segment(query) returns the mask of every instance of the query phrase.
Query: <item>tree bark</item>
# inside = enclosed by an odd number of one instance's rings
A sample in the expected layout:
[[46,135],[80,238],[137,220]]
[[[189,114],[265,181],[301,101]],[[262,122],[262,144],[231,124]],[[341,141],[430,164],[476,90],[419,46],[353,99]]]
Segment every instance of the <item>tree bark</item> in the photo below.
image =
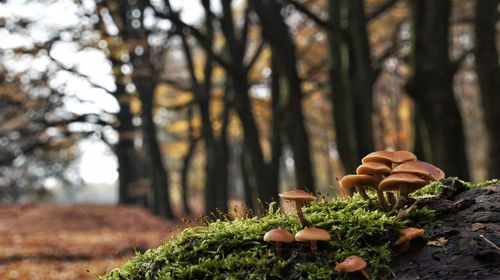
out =
[[234,106],[241,121],[244,135],[244,147],[250,158],[253,174],[256,180],[257,186],[258,196],[262,201],[267,202],[278,199],[278,189],[271,184],[269,168],[265,161],[263,151],[260,142],[260,134],[251,109],[251,103],[249,94],[248,73],[244,63],[244,46],[242,40],[237,38],[235,33],[231,8],[231,1],[222,1],[222,5],[223,15],[221,19],[221,25],[228,49],[230,60],[230,69],[226,69],[234,87]]
[[328,37],[329,71],[330,89],[330,98],[332,106],[333,120],[335,128],[335,137],[340,158],[344,166],[346,173],[353,173],[359,164],[357,141],[355,133],[355,127],[352,96],[349,89],[348,68],[348,51],[341,25],[341,15],[342,9],[341,0],[330,0],[328,5],[329,27],[327,31]]
[[456,176],[468,180],[469,176],[465,145],[465,141],[462,120],[453,91],[453,77],[454,73],[449,58],[449,46],[448,39],[450,7],[450,1],[446,0],[441,1],[425,0],[420,1],[412,0],[412,6],[414,17],[413,27],[414,31],[412,60],[413,68],[413,76],[408,87],[408,92],[416,102],[416,109],[423,119],[429,135],[429,142],[431,143],[432,157],[430,161],[444,170],[448,176]]
[[189,189],[189,169],[192,157],[194,153],[197,143],[199,139],[193,135],[192,118],[193,120],[193,107],[190,106],[187,110],[187,119],[189,123],[188,132],[188,137],[189,145],[188,150],[186,154],[183,159],[183,164],[181,172],[181,181],[182,191],[181,198],[184,212],[189,215],[192,213],[191,209],[189,205],[188,193]]
[[117,131],[119,136],[118,142],[115,146],[115,152],[118,164],[119,188],[118,203],[123,204],[136,204],[138,201],[129,195],[131,183],[135,182],[141,178],[138,166],[144,163],[139,162],[136,151],[134,147],[134,134],[135,128],[132,122],[133,115],[130,111],[129,102],[122,102],[120,97],[126,94],[124,85],[120,83],[116,83],[116,90],[115,94],[116,98],[119,102],[120,110],[117,115],[118,123]]
[[[500,129],[497,128],[500,123],[500,76],[499,55],[496,46],[496,25],[498,17],[498,6],[500,1],[496,0],[477,0],[476,4],[475,28],[476,44],[476,49],[475,54],[477,71],[481,93],[481,97],[488,137],[488,155],[500,155]],[[488,178],[500,178],[500,156],[490,156],[488,162]]]
[[[162,217],[169,218],[175,218],[170,204],[168,171],[167,167],[163,162],[162,155],[157,138],[157,130],[153,118],[153,107],[155,84],[156,84],[151,78],[152,75],[148,75],[140,78],[135,78],[134,81],[139,92],[142,108],[143,134],[143,140],[147,159],[148,171],[150,172],[153,207],[154,213]],[[150,71],[146,71],[150,74]]]
[[309,139],[305,124],[302,107],[302,98],[301,81],[297,71],[297,61],[295,45],[292,39],[288,27],[284,21],[281,11],[281,5],[275,1],[262,1],[258,0],[253,2],[257,14],[263,26],[264,36],[271,46],[273,53],[279,63],[280,69],[286,81],[288,90],[284,115],[285,119],[285,133],[293,153],[296,180],[298,187],[309,191],[314,192],[315,188],[314,178],[309,145]]
[[349,70],[351,78],[352,93],[354,109],[354,113],[356,138],[358,142],[358,164],[360,159],[374,150],[374,140],[372,124],[373,98],[374,69],[372,65],[371,50],[367,32],[367,22],[364,10],[364,0],[351,0],[346,1],[349,15],[348,19],[349,27],[349,34],[350,56],[351,60],[349,66]]

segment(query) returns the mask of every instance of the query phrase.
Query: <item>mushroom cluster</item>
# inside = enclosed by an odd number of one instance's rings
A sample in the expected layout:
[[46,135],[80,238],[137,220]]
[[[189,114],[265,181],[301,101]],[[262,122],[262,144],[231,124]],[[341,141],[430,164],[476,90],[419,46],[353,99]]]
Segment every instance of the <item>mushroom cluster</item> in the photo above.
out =
[[298,232],[294,236],[289,232],[280,228],[269,230],[264,236],[264,241],[269,242],[275,242],[276,246],[276,253],[279,257],[281,254],[281,247],[282,243],[290,243],[294,241],[301,242],[310,242],[312,254],[315,254],[317,250],[317,241],[329,241],[331,238],[330,234],[326,231],[322,229],[311,227],[309,222],[305,218],[303,214],[302,209],[305,203],[315,200],[317,198],[306,191],[298,189],[294,189],[278,195],[282,198],[295,202],[295,206],[296,212],[304,229]]
[[[412,153],[408,151],[377,151],[369,154],[362,159],[362,163],[356,170],[356,174],[344,176],[339,182],[341,187],[345,189],[355,187],[362,198],[369,201],[369,198],[365,191],[365,187],[371,187],[376,191],[378,200],[382,209],[388,211],[394,208],[398,209],[404,206],[410,193],[424,186],[430,182],[443,179],[445,175],[443,171],[437,167],[431,164],[422,161],[418,161],[416,156]],[[400,193],[396,201],[394,192]]]
[[[282,252],[282,243],[303,242],[310,242],[311,252],[314,256],[318,251],[317,244],[318,241],[331,241],[331,235],[326,231],[319,228],[311,227],[310,223],[305,218],[302,209],[305,203],[316,200],[316,197],[300,189],[296,189],[280,194],[280,197],[286,200],[294,201],[297,215],[301,222],[303,229],[297,232],[295,235],[281,228],[272,229],[265,233],[263,240],[266,242],[274,242],[275,244],[276,255],[281,258]],[[352,273],[361,272],[366,279],[370,279],[368,271],[366,268],[367,264],[363,259],[357,256],[350,256],[341,263],[337,263],[334,269],[338,272]],[[371,176],[367,176],[368,182],[372,183]],[[364,192],[364,189],[359,188],[361,194],[362,190],[364,195],[368,198]]]

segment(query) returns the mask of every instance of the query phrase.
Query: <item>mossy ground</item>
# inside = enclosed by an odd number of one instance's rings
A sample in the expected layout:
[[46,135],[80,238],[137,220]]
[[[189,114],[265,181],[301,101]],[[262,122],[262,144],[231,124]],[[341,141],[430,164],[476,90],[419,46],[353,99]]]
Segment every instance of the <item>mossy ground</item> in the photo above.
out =
[[[366,260],[373,279],[382,279],[391,278],[392,272],[388,264],[394,254],[390,243],[398,238],[398,229],[410,226],[424,226],[434,219],[434,212],[425,208],[412,211],[409,215],[394,225],[392,221],[397,214],[396,210],[386,213],[380,211],[375,199],[368,202],[361,199],[357,194],[351,199],[322,199],[304,208],[305,217],[313,226],[327,230],[332,236],[332,240],[318,244],[318,253],[314,255],[310,254],[309,244],[301,243],[284,244],[282,257],[278,258],[275,254],[274,245],[262,241],[263,236],[268,230],[279,227],[294,233],[301,229],[300,221],[296,215],[272,209],[277,205],[271,204],[267,213],[262,217],[232,220],[220,219],[203,227],[188,228],[172,240],[166,242],[158,248],[138,255],[120,268],[114,270],[101,278],[106,280],[117,279],[292,279],[348,279],[351,275],[337,273],[332,269],[336,263],[351,255],[357,255]],[[434,195],[444,186],[440,181],[429,185],[412,195],[416,199]],[[498,182],[488,181],[479,185],[467,184],[467,189]],[[445,180],[459,180],[453,178]]]

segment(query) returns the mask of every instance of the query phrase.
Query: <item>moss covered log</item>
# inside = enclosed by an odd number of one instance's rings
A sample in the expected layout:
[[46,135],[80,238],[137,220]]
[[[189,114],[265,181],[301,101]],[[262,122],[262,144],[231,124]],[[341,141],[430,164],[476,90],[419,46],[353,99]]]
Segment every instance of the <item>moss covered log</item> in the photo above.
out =
[[[274,210],[275,204],[270,205],[269,210],[264,216],[236,220],[220,219],[205,226],[186,229],[172,240],[166,242],[160,247],[138,255],[119,268],[100,278],[105,280],[118,279],[292,279],[355,279],[361,275],[334,272],[333,267],[350,255],[357,255],[366,260],[372,279],[388,279],[393,278],[402,271],[393,265],[395,257],[400,258],[398,250],[392,245],[399,235],[399,230],[410,226],[427,228],[432,231],[440,223],[436,219],[442,209],[434,210],[432,203],[422,204],[396,223],[392,223],[398,212],[394,210],[387,213],[381,211],[374,193],[368,193],[373,198],[367,202],[357,195],[350,199],[334,199],[324,198],[304,208],[304,216],[312,226],[327,230],[332,236],[331,241],[318,243],[318,251],[314,256],[310,252],[309,245],[305,243],[284,244],[280,259],[275,254],[274,244],[263,242],[264,233],[272,229],[280,227],[294,233],[301,229],[301,223],[295,214]],[[444,196],[459,185],[462,191],[476,188],[480,186],[465,183],[455,179],[447,179],[430,184],[412,195],[413,199],[427,201],[438,194]],[[480,185],[489,185],[497,182],[488,182]],[[420,243],[427,243],[422,239]]]

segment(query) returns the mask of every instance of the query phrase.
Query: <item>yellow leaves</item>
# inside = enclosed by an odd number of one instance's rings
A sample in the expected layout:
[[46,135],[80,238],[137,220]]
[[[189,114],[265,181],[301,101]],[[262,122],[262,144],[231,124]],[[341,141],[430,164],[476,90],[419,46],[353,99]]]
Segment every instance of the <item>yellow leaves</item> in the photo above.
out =
[[138,115],[140,114],[142,109],[142,105],[140,100],[137,95],[133,95],[129,100],[130,100],[129,106],[130,110],[133,115]]
[[429,241],[427,243],[428,246],[441,247],[447,244],[448,242],[448,240],[444,237],[439,237],[438,239]]
[[179,159],[183,157],[187,152],[189,147],[189,143],[186,141],[180,141],[178,142],[162,142],[161,145],[162,154],[164,155],[168,155],[168,157]]
[[[167,133],[176,134],[180,134],[187,133],[189,129],[189,124],[190,126],[189,120],[185,119],[183,120],[179,120],[171,124],[166,127],[166,131]],[[191,121],[191,125],[195,133],[196,132],[200,130],[202,125],[201,120],[200,118],[193,118]]]
[[159,84],[155,91],[156,104],[159,106],[170,108],[174,107],[177,108],[183,107],[190,103],[192,103],[194,99],[192,92],[186,91],[181,91],[175,90],[166,84]]

